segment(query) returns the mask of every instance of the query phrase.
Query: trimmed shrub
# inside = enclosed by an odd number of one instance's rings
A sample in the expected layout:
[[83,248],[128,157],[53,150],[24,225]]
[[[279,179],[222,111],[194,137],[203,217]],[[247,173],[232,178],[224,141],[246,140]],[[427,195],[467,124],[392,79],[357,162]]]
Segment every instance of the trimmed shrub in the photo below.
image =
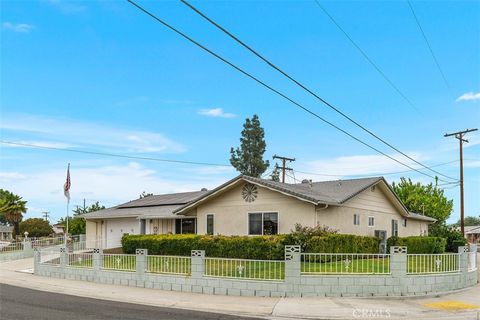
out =
[[[295,244],[288,235],[260,236],[217,236],[195,235],[124,235],[122,239],[122,245],[124,253],[129,254],[133,254],[137,248],[148,249],[148,253],[154,255],[167,255],[190,256],[192,250],[205,250],[207,256],[218,257],[269,260],[284,260],[284,246]],[[351,235],[335,234],[323,236],[314,236],[306,240],[305,252],[357,253],[378,253],[379,243],[379,239],[374,237],[367,237]]]
[[387,243],[387,250],[389,251],[391,246],[406,246],[408,251],[407,252],[411,254],[423,254],[444,253],[446,246],[446,239],[439,237],[412,236],[411,236],[409,237],[392,237],[388,238]]
[[270,260],[282,260],[284,257],[285,236],[281,235],[271,236],[257,236],[253,237],[243,236],[215,236],[193,235],[125,235],[122,239],[122,246],[125,253],[130,254],[135,253],[135,249],[140,248],[148,249],[148,253],[154,255],[169,255],[190,256],[192,250],[205,250],[207,256],[214,257],[221,257],[251,259]]
[[379,253],[379,247],[380,239],[376,237],[361,236],[346,234],[331,234],[324,236],[316,236],[312,237],[306,241],[305,252],[320,253]]

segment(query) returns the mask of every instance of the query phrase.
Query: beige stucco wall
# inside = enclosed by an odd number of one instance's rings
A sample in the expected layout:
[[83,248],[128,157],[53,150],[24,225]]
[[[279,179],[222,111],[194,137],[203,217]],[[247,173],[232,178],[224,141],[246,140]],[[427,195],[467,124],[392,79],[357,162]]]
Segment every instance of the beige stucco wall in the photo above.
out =
[[[387,196],[384,186],[378,185],[374,190],[369,188],[347,202],[342,206],[331,206],[324,210],[317,210],[318,220],[318,224],[328,226],[338,230],[341,233],[374,236],[374,230],[386,230],[389,238],[392,234],[392,219],[398,220],[398,236],[402,237],[416,235],[420,235],[428,229],[428,223],[418,220],[408,219],[406,228],[403,224],[404,216],[400,214],[400,209],[394,206]],[[360,214],[360,225],[353,225],[354,214]],[[368,216],[373,216],[375,220],[375,226],[371,227],[368,226]]]
[[[214,214],[214,233],[225,235],[244,235],[248,234],[248,212],[278,212],[279,228],[279,233],[289,233],[297,222],[306,225],[314,226],[315,216],[315,205],[305,202],[262,187],[258,187],[258,196],[255,201],[248,203],[242,197],[241,192],[243,183],[201,205],[196,209],[197,223],[197,234],[206,234],[206,214]],[[188,214],[195,216],[195,210]]]

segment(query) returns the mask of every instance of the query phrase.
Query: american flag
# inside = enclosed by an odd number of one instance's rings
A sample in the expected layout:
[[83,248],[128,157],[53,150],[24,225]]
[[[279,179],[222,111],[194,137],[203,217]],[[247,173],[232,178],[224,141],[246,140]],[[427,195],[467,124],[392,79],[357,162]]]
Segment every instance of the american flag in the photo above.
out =
[[67,173],[66,181],[64,185],[64,194],[68,201],[70,200],[70,195],[69,191],[71,186],[70,174],[69,170],[70,164],[68,164]]

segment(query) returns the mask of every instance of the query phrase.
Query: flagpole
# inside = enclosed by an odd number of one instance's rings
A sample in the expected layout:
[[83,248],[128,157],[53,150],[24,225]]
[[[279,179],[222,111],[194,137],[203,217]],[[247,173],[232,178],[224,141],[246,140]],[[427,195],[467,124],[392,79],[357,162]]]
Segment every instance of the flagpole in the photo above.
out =
[[70,195],[69,191],[70,187],[70,174],[69,170],[70,166],[70,163],[68,163],[67,172],[67,180],[64,187],[64,192],[67,199],[66,214],[66,227],[65,231],[64,240],[65,247],[67,247],[67,241],[69,229],[69,209]]

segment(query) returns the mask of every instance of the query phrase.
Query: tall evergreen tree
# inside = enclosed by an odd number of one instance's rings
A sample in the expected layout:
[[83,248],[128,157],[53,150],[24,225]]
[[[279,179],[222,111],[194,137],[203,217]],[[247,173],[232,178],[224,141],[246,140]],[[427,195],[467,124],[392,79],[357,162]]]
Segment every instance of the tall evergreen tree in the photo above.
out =
[[264,161],[263,156],[266,149],[266,145],[264,137],[264,129],[261,127],[259,119],[257,115],[253,115],[252,119],[247,118],[244,124],[240,140],[240,147],[235,149],[232,147],[230,151],[231,155],[230,162],[240,173],[254,177],[260,177],[265,172],[269,165],[269,160]]
[[274,181],[279,182],[280,180],[280,171],[278,165],[279,164],[275,164],[274,170],[272,172],[270,176],[271,180]]

